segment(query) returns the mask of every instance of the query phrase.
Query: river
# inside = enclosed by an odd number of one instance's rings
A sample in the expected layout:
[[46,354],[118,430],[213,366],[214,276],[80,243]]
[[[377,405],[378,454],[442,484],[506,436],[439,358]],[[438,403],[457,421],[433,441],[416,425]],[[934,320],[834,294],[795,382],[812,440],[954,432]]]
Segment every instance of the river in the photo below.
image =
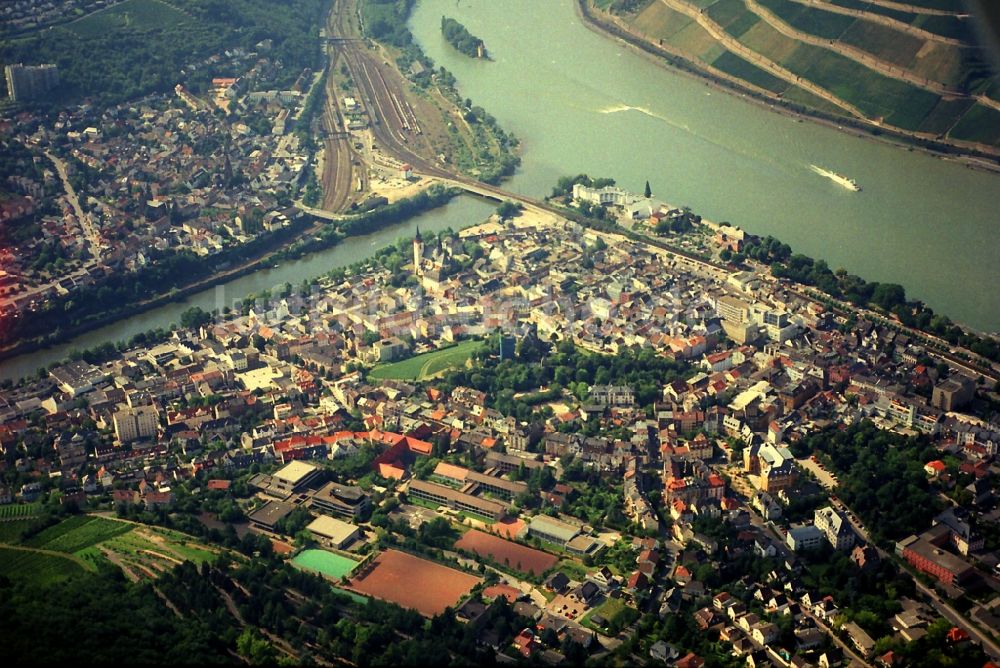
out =
[[[902,283],[908,294],[959,321],[983,330],[1000,330],[1000,202],[998,177],[913,151],[796,120],[712,88],[694,78],[666,69],[585,27],[569,0],[419,0],[409,26],[426,53],[457,76],[461,93],[486,109],[522,140],[523,164],[505,187],[532,197],[546,195],[559,176],[583,172],[616,178],[620,185],[640,192],[648,178],[656,196],[676,205],[687,205],[710,220],[731,222],[757,234],[772,234],[802,252],[869,279]],[[359,259],[402,236],[412,236],[417,226],[429,231],[464,227],[484,219],[494,207],[465,195],[442,208],[370,236],[346,240],[338,246],[234,281],[82,335],[63,345],[0,362],[0,378],[16,378],[64,358],[67,354],[178,321],[181,313],[194,304],[208,310],[289,281],[293,285]],[[440,35],[440,16],[453,16],[486,42],[493,61],[472,60],[453,50]],[[854,177],[865,190],[854,194],[811,171],[811,163]]]
[[[772,234],[802,252],[868,279],[899,283],[937,311],[980,330],[1000,331],[1000,177],[907,149],[785,116],[650,61],[626,46],[589,30],[574,10],[574,0],[419,0],[409,27],[427,54],[456,75],[461,93],[490,112],[523,142],[523,167],[505,187],[531,196],[547,195],[558,176],[583,172],[616,178],[621,186],[640,193],[648,178],[655,195],[674,205],[687,205],[711,221],[729,221],[756,234]],[[455,51],[440,35],[441,16],[453,17],[484,41],[493,61],[471,59]],[[810,163],[853,177],[864,189],[856,194],[811,171]]]
[[422,232],[437,232],[450,228],[457,230],[482,221],[494,211],[495,205],[471,196],[462,196],[454,199],[446,205],[370,235],[349,238],[329,249],[247,275],[192,295],[182,300],[164,305],[83,334],[66,343],[8,359],[0,363],[0,378],[16,379],[66,358],[71,352],[95,347],[105,342],[126,340],[139,333],[179,322],[182,312],[194,305],[209,311],[229,306],[248,295],[283,286],[286,282],[298,287],[303,280],[317,277],[334,269],[352,264],[369,256],[376,250],[394,242],[401,237],[412,238],[419,227]]

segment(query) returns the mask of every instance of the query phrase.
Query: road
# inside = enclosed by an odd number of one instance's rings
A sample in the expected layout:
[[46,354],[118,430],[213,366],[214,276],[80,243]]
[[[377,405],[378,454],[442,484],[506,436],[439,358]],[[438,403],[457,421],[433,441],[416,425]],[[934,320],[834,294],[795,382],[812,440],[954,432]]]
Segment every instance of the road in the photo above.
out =
[[90,245],[90,255],[97,260],[101,254],[101,237],[90,216],[83,211],[76,193],[69,179],[65,162],[50,152],[46,150],[45,154],[53,163],[62,182],[69,201]]
[[920,580],[913,578],[917,588],[929,598],[937,611],[951,623],[965,630],[974,638],[980,642],[983,648],[992,659],[1000,659],[1000,645],[993,641],[991,637],[981,631],[967,619],[959,613],[950,605],[939,597],[936,591],[926,586]]

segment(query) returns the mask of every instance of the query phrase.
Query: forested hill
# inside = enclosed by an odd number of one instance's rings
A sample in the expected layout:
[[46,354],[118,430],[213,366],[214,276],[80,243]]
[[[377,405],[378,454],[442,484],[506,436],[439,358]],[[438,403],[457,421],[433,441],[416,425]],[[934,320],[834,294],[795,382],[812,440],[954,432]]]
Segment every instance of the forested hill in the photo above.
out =
[[168,91],[180,82],[198,92],[214,77],[239,76],[263,56],[277,66],[261,73],[263,82],[277,88],[289,88],[303,68],[320,65],[319,29],[327,2],[320,0],[127,0],[108,8],[0,43],[0,61],[31,64],[54,63],[59,66],[61,83],[58,100],[72,103],[89,97],[101,103],[114,104],[149,93]]

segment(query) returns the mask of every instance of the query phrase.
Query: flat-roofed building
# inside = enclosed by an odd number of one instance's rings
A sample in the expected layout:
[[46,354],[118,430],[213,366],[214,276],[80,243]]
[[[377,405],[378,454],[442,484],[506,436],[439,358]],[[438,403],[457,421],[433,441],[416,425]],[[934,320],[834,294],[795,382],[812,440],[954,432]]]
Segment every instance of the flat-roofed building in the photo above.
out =
[[528,486],[525,482],[507,480],[502,478],[485,474],[463,467],[441,462],[436,467],[433,473],[434,476],[460,487],[469,494],[481,489],[491,494],[509,500],[528,491]]
[[539,515],[532,518],[528,528],[530,536],[539,538],[548,542],[565,546],[580,534],[580,528],[554,518],[543,515]]
[[490,494],[511,500],[523,493],[527,493],[528,489],[528,484],[520,481],[512,481],[470,470],[466,477],[467,481],[475,484]]
[[295,505],[278,501],[270,501],[263,506],[249,515],[248,518],[252,528],[270,532],[275,532],[277,523],[289,514],[295,509]]
[[935,386],[932,392],[931,405],[943,411],[954,411],[972,400],[975,394],[975,383],[972,379],[959,375],[955,375]]
[[545,463],[534,458],[522,457],[512,455],[493,451],[489,451],[486,455],[485,462],[486,466],[495,468],[504,473],[509,473],[515,470],[519,470],[522,465],[529,471],[545,467]]
[[487,499],[483,499],[446,486],[418,479],[414,479],[409,482],[408,493],[412,496],[457,510],[470,512],[497,520],[505,516],[507,511],[507,506]]
[[370,507],[370,497],[361,487],[345,485],[335,482],[329,482],[318,490],[310,494],[310,507],[325,513],[354,518],[362,517]]
[[974,577],[975,571],[973,566],[964,560],[921,537],[911,536],[896,543],[896,553],[918,570],[934,577],[943,583],[950,586],[959,586]]
[[320,481],[324,474],[323,469],[302,461],[292,461],[280,469],[272,475],[260,474],[250,479],[250,485],[266,495],[276,499],[285,500],[294,494],[299,493]]
[[314,520],[305,528],[322,543],[330,547],[338,549],[344,549],[360,537],[360,530],[357,526],[329,516],[321,515]]
[[815,549],[821,546],[825,537],[822,531],[814,526],[811,525],[807,526],[790,528],[787,533],[786,542],[789,547],[795,552],[799,552],[805,550]]

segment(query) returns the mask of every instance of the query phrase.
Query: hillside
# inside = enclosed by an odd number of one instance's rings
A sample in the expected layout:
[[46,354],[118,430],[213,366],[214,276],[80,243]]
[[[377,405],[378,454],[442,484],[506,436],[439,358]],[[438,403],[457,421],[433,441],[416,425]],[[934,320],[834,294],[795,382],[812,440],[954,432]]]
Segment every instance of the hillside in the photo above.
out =
[[238,61],[256,62],[256,58],[267,58],[272,65],[261,72],[262,79],[277,88],[290,86],[304,67],[315,67],[321,62],[317,35],[326,3],[322,0],[287,0],[283,2],[259,0],[125,0],[72,21],[64,22],[0,42],[0,60],[5,63],[22,62],[27,64],[54,63],[59,66],[61,83],[58,100],[72,102],[89,97],[110,105],[153,92],[166,92],[181,82],[197,92],[208,85],[212,77],[236,76],[247,68],[237,68]]
[[847,119],[924,140],[931,140],[995,155],[1000,154],[1000,77],[990,70],[977,43],[971,17],[963,13],[960,0],[916,0],[905,4],[886,0],[587,0],[594,16],[638,38],[668,58],[679,59],[703,73],[803,111],[833,119]]

